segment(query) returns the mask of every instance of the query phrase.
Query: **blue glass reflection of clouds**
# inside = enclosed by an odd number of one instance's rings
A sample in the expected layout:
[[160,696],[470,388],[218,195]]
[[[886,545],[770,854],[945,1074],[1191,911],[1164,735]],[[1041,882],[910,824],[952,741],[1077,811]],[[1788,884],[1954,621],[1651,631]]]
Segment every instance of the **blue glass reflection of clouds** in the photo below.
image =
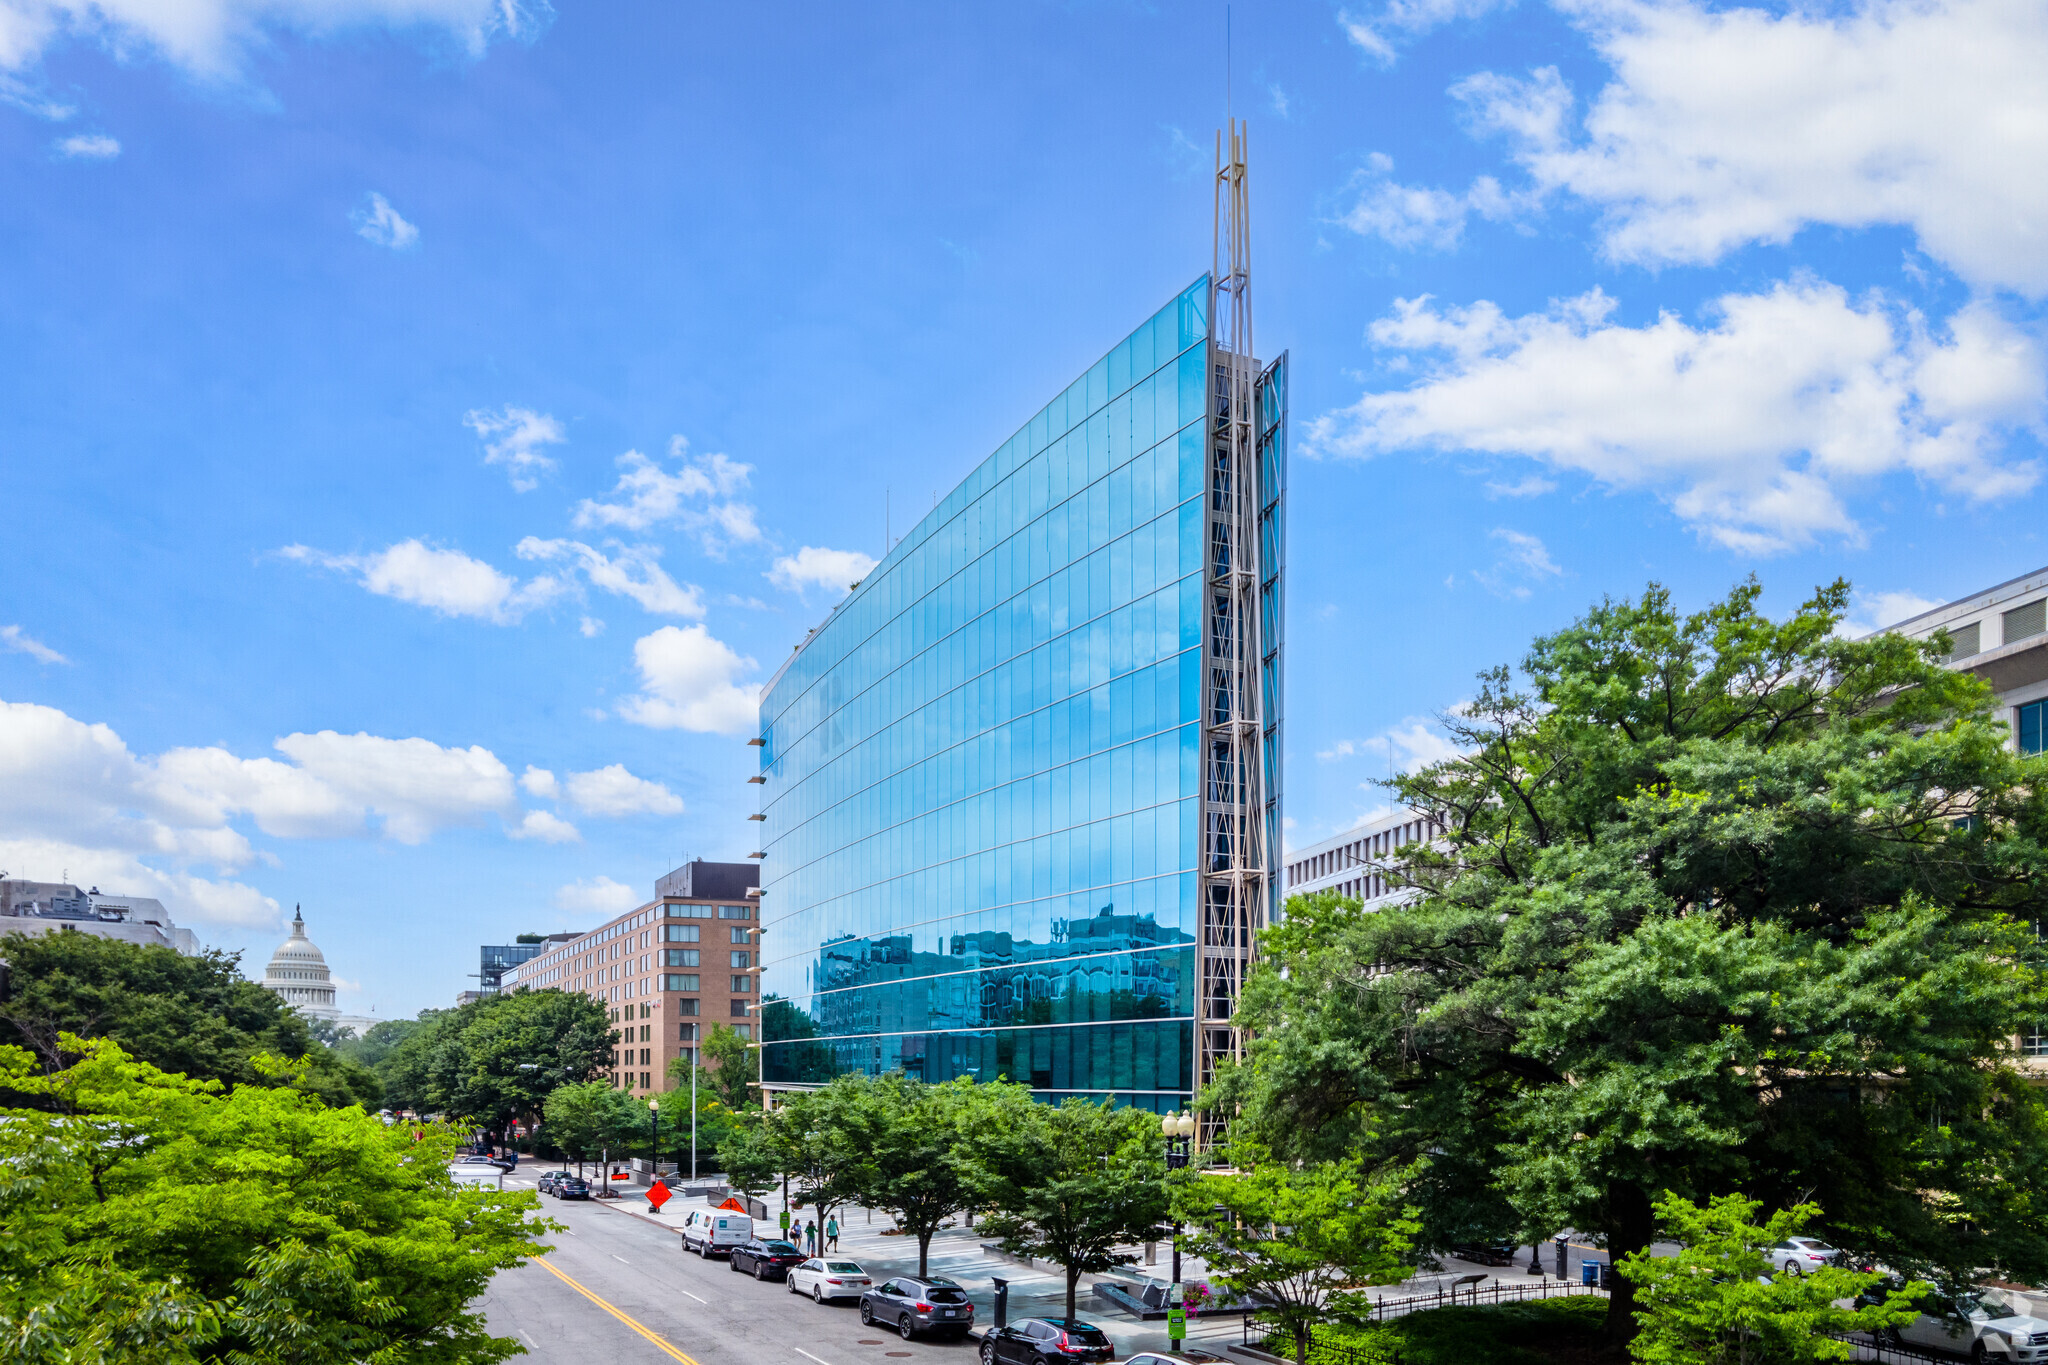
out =
[[942,500],[787,663],[762,696],[768,859],[764,872],[764,1073],[771,1082],[902,1067],[916,1075],[1009,1075],[1048,1092],[1106,1093],[1165,1107],[1188,1089],[1193,955],[1196,769],[1207,281],[1202,278],[1090,368]]

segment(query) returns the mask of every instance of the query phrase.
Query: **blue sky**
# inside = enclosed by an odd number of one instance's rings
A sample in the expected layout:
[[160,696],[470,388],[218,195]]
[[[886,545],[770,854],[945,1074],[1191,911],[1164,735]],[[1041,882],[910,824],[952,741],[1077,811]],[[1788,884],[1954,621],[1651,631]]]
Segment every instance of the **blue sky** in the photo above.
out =
[[[752,692],[873,556],[1065,382],[1209,264],[1211,149],[1227,100],[1221,4],[702,6],[490,0],[0,0],[0,499],[10,530],[0,609],[0,869],[161,896],[207,940],[264,959],[296,902],[346,984],[342,1005],[395,1016],[452,1000],[483,942],[597,923],[682,857],[747,854]],[[2039,566],[2044,355],[2048,15],[2017,0],[1747,8],[1633,0],[1367,0],[1234,7],[1228,99],[1251,122],[1256,337],[1293,357],[1287,806],[1298,842],[1336,831],[1382,804],[1371,778],[1440,751],[1432,717],[1539,632],[1655,578],[1695,605],[1756,570],[1776,610],[1843,574],[1868,626]]]

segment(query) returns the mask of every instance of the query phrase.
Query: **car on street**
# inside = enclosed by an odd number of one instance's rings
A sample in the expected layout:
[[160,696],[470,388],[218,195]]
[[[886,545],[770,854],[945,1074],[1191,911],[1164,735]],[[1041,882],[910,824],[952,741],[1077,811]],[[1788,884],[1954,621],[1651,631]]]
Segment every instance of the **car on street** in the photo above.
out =
[[1227,1359],[1201,1350],[1188,1348],[1178,1352],[1164,1354],[1144,1352],[1129,1357],[1123,1365],[1212,1365]]
[[552,1192],[558,1199],[569,1200],[588,1200],[592,1197],[589,1183],[580,1177],[565,1175],[555,1181]]
[[1101,1329],[1081,1321],[1062,1318],[1026,1318],[1000,1328],[992,1328],[983,1338],[980,1355],[983,1365],[1053,1365],[1057,1362],[1106,1362],[1113,1358],[1114,1348]]
[[452,1179],[456,1185],[497,1190],[503,1189],[503,1168],[495,1163],[480,1158],[470,1157],[451,1162],[448,1168]]
[[1772,1247],[1768,1253],[1773,1264],[1782,1267],[1785,1273],[1800,1275],[1836,1264],[1842,1252],[1816,1239],[1807,1237],[1793,1237]]
[[696,1252],[702,1257],[729,1255],[734,1247],[754,1240],[754,1221],[745,1214],[718,1209],[700,1209],[691,1210],[683,1224],[681,1234],[683,1250]]
[[794,1294],[809,1294],[815,1302],[821,1303],[840,1298],[858,1298],[874,1283],[864,1268],[854,1261],[834,1258],[810,1258],[790,1268],[786,1276],[787,1289]]
[[948,1278],[900,1276],[863,1291],[860,1303],[862,1323],[895,1328],[906,1341],[921,1332],[944,1333],[964,1338],[972,1327],[974,1308],[963,1287]]
[[568,1173],[564,1171],[551,1170],[543,1173],[536,1182],[536,1192],[543,1194],[553,1194],[556,1181]]
[[2048,1362],[2048,1321],[2034,1316],[2008,1292],[1994,1288],[1956,1296],[1929,1295],[1915,1304],[1918,1314],[1915,1319],[1886,1333],[1896,1343],[1968,1355],[1973,1361]]
[[744,1243],[731,1247],[728,1253],[730,1269],[738,1273],[751,1273],[758,1280],[765,1281],[784,1277],[790,1268],[805,1259],[803,1253],[792,1243],[778,1239],[750,1239]]

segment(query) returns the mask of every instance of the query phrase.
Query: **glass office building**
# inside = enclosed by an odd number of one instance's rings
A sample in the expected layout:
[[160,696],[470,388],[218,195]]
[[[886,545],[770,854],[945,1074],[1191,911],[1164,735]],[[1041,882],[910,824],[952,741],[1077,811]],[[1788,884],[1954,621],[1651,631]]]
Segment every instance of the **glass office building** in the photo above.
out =
[[[1165,1111],[1187,1105],[1199,1079],[1204,899],[1249,820],[1261,923],[1278,895],[1280,649],[1286,366],[1234,360],[1211,335],[1216,293],[1203,276],[1056,396],[955,488],[805,640],[763,692],[761,710],[762,1081],[771,1089],[817,1084],[846,1071],[1019,1080],[1052,1101],[1076,1093]],[[1230,394],[1253,388],[1257,399],[1236,423],[1256,453],[1232,460]],[[1257,621],[1228,617],[1224,586],[1249,582]],[[1251,696],[1225,698],[1223,665],[1235,660]],[[1224,731],[1236,763],[1252,754],[1256,781],[1225,770]],[[1250,523],[1227,515],[1234,498],[1252,510]]]

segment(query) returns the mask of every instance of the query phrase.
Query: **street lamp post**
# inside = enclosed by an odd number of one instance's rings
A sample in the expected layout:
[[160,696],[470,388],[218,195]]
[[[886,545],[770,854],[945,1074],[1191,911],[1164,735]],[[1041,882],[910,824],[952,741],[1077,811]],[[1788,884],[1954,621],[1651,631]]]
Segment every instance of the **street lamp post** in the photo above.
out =
[[658,1180],[659,1150],[659,1100],[650,1096],[649,1107],[652,1124],[652,1131],[650,1157],[650,1176]]
[[691,1051],[691,1065],[690,1069],[691,1087],[691,1178],[693,1182],[697,1179],[697,1137],[698,1107],[697,1084],[699,1048],[693,1047]]
[[[1184,1168],[1189,1162],[1191,1140],[1198,1122],[1190,1112],[1178,1112],[1163,1116],[1160,1128],[1167,1141],[1166,1162],[1169,1170]],[[1179,1242],[1181,1223],[1175,1220],[1171,1248],[1172,1296],[1177,1307],[1181,1281],[1181,1250]]]

